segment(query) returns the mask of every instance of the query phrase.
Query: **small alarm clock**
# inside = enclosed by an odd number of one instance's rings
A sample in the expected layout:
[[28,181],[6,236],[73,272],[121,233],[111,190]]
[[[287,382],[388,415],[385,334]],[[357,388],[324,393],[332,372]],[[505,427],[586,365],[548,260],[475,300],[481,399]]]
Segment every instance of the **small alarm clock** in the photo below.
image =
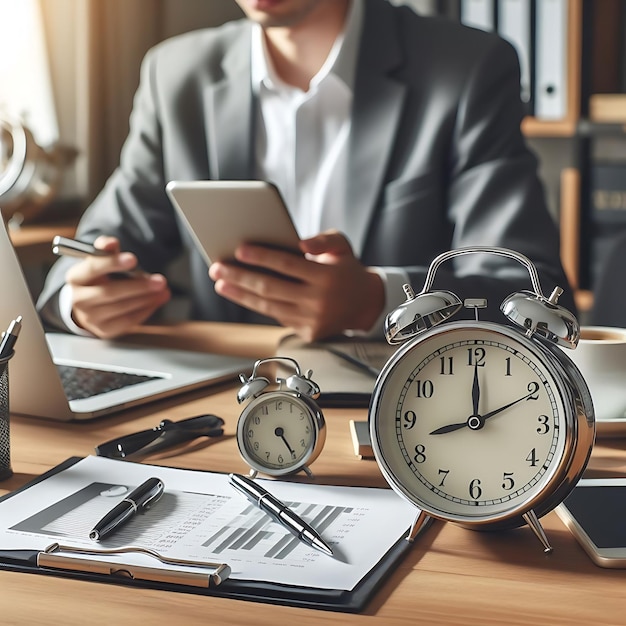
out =
[[[528,523],[548,553],[552,549],[538,519],[558,505],[572,490],[588,463],[595,437],[594,411],[587,383],[561,347],[572,349],[578,344],[580,328],[574,315],[556,303],[563,290],[557,287],[548,299],[542,293],[535,266],[526,256],[504,248],[472,247],[446,252],[432,261],[422,291],[416,295],[408,284],[404,286],[407,301],[388,315],[384,331],[389,344],[405,343],[387,362],[376,381],[369,412],[370,430],[374,455],[386,480],[394,490],[421,510],[409,537],[413,538],[430,516],[477,530],[509,528]],[[471,253],[488,253],[512,258],[527,267],[534,290],[511,294],[502,302],[500,309],[511,324],[480,321],[479,312],[487,305],[484,299],[465,300],[465,306],[474,309],[474,320],[448,321],[464,305],[452,291],[431,291],[437,269],[444,261]]]
[[[320,393],[319,387],[311,378],[311,369],[303,376],[297,361],[287,357],[272,357],[256,361],[250,379],[241,373],[240,379],[243,384],[237,395],[238,403],[249,402],[239,417],[237,428],[237,441],[242,458],[250,466],[252,477],[259,472],[272,476],[279,476],[303,471],[311,476],[309,466],[319,455],[325,442],[326,428],[323,413],[315,401]],[[258,374],[260,366],[276,361],[294,372],[285,378],[277,377],[275,381],[276,385],[272,390],[268,390],[271,384],[269,379]]]

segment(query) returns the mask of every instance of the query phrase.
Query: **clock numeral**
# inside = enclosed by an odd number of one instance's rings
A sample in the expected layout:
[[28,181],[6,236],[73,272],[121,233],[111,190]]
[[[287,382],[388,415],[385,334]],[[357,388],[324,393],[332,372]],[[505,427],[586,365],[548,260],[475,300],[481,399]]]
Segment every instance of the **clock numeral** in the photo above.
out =
[[481,367],[485,367],[485,360],[486,352],[483,347],[476,347],[472,348],[468,348],[468,365],[472,367],[476,366]]
[[537,434],[544,435],[550,431],[549,418],[547,415],[539,415],[537,419],[539,423],[539,425],[536,430]]
[[[257,415],[255,415],[253,419],[255,425],[258,426],[260,424],[261,420],[259,416]],[[251,430],[250,432],[252,432]]]
[[442,356],[440,358],[440,375],[453,375],[453,357],[451,356],[446,357]]
[[249,439],[252,439],[254,436],[254,430],[252,429],[248,429],[247,431],[247,435]]
[[404,425],[405,429],[411,429],[415,426],[417,418],[417,417],[414,411],[410,410],[404,414]]
[[505,472],[503,474],[503,478],[502,489],[509,491],[513,489],[515,484],[513,478],[512,479],[513,473]]
[[528,384],[527,388],[530,395],[528,396],[527,400],[538,400],[539,396],[537,394],[537,390],[538,392],[540,386],[537,382],[533,381]]
[[423,444],[419,444],[415,446],[415,452],[414,461],[417,463],[424,463],[426,460],[426,453],[425,455],[426,450],[425,446]]
[[277,411],[282,411],[283,403],[281,400],[277,400],[276,403],[275,407]]
[[506,367],[505,368],[505,376],[511,376],[511,357],[506,357],[508,358],[505,358]]
[[305,448],[306,448],[306,444],[304,439],[301,439],[300,442],[300,447]]
[[448,475],[450,470],[445,470],[439,469],[438,472],[440,476],[442,476],[441,480],[438,486],[443,488],[445,480],[446,479]]
[[536,450],[537,449],[533,448],[528,455],[525,460],[529,463],[531,467],[535,467],[538,463],[538,459],[536,454]]
[[434,393],[434,386],[431,380],[422,381],[418,379],[416,381],[416,390],[417,398],[431,398]]
[[282,454],[279,454],[277,460],[278,463],[282,465],[284,461],[284,456],[283,458]]
[[475,478],[471,481],[469,485],[469,493],[470,497],[477,501],[482,495],[481,483],[480,479]]
[[269,414],[269,410],[268,406],[261,406],[260,409],[261,414],[266,416]]

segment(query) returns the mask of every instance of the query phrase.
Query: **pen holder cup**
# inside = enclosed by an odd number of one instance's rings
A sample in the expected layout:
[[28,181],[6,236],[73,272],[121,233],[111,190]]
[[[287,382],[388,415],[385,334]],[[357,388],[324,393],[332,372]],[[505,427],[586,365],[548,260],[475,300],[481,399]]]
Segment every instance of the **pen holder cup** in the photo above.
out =
[[13,355],[13,353],[4,358],[0,359],[0,481],[9,478],[12,474],[10,455],[10,423],[9,400],[9,361]]

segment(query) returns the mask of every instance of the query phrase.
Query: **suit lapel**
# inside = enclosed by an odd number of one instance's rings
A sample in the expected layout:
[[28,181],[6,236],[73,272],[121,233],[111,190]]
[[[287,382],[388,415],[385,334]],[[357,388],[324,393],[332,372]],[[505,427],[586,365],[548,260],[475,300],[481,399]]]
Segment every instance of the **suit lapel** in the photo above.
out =
[[252,158],[253,115],[253,97],[251,91],[250,56],[250,28],[242,28],[230,47],[223,60],[224,79],[207,87],[204,96],[206,128],[206,136],[209,158],[209,172],[212,179],[234,180],[248,179],[253,176]]
[[405,97],[406,87],[389,76],[391,71],[401,63],[402,53],[397,43],[398,35],[393,12],[384,2],[366,2],[362,36],[362,40],[369,43],[360,49],[354,91],[354,105],[348,163],[347,202],[345,230],[351,234],[351,243],[356,254],[360,255],[366,242],[367,232],[380,197],[384,177],[394,143]]

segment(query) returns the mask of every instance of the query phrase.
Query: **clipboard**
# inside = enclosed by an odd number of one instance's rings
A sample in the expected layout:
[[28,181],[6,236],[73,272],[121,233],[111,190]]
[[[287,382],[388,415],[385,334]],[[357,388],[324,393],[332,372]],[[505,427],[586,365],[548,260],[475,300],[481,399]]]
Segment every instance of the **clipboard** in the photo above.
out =
[[[46,575],[146,589],[158,589],[166,591],[187,593],[314,609],[351,613],[361,612],[412,547],[404,534],[387,552],[372,570],[351,590],[322,589],[287,585],[270,582],[224,578],[225,570],[221,572],[222,580],[217,584],[200,585],[166,580],[154,580],[147,571],[133,578],[126,572],[109,568],[96,571],[86,571],[79,562],[76,569],[51,567],[46,559],[38,565],[41,560],[41,551],[31,550],[0,550],[0,570]],[[4,501],[80,461],[81,457],[73,457],[31,481],[16,491],[1,497],[0,502]]]

